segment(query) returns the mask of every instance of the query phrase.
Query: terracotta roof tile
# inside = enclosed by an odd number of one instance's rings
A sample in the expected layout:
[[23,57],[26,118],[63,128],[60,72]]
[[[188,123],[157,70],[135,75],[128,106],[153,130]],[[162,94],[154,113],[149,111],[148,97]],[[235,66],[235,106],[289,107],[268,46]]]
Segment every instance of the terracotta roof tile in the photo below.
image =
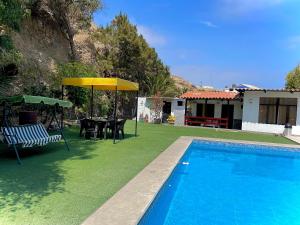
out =
[[191,92],[187,92],[182,95],[181,94],[181,98],[186,99],[218,99],[231,100],[236,99],[239,97],[239,93],[234,92],[216,91],[189,91]]

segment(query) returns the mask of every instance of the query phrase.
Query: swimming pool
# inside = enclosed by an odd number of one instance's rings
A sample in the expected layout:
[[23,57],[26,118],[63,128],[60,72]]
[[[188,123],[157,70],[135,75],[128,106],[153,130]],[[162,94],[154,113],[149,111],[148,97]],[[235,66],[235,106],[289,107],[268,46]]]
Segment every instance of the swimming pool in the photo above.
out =
[[275,147],[206,141],[200,141],[193,141],[169,178],[165,183],[140,221],[138,225],[205,225],[209,224],[220,225],[238,224],[245,225],[268,225],[279,224],[300,225],[300,153],[288,148]]

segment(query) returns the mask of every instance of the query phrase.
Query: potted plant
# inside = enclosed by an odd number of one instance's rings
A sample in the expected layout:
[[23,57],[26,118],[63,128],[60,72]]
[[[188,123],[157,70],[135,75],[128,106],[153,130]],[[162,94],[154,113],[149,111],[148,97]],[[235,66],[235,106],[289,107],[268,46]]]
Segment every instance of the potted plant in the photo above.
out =
[[162,110],[163,106],[163,102],[159,91],[158,93],[153,96],[152,100],[151,109],[153,116],[153,122],[156,124],[160,124],[162,122],[161,117]]
[[173,115],[169,115],[168,120],[167,118],[168,123],[173,125],[175,122],[176,117]]

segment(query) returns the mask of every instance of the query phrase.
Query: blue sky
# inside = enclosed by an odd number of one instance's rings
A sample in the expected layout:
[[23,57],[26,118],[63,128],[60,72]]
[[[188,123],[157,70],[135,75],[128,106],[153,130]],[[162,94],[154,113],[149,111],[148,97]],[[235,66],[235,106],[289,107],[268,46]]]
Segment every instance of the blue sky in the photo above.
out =
[[95,14],[95,22],[99,25],[106,25],[120,12],[127,13],[132,23],[136,24],[140,33],[144,35],[149,44],[156,49],[160,57],[170,68],[172,73],[181,76],[197,85],[210,85],[220,89],[227,85],[246,83],[268,88],[279,88],[284,86],[286,74],[300,62],[300,0],[184,0],[166,0],[162,1],[156,0],[104,0],[104,8]]

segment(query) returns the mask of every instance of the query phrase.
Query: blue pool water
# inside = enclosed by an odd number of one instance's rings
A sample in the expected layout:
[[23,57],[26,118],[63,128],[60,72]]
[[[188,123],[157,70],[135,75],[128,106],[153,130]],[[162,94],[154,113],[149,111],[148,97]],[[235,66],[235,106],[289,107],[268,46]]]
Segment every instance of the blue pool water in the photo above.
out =
[[291,149],[227,143],[202,141],[194,141],[180,161],[170,177],[166,182],[138,225],[238,225],[300,225],[300,153]]

